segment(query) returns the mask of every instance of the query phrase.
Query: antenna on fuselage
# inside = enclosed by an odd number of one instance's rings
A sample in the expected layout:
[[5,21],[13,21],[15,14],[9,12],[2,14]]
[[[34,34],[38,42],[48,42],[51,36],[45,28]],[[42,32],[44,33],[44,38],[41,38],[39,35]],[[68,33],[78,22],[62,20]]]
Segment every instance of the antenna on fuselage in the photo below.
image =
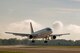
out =
[[31,34],[34,33],[33,27],[31,22],[30,22]]

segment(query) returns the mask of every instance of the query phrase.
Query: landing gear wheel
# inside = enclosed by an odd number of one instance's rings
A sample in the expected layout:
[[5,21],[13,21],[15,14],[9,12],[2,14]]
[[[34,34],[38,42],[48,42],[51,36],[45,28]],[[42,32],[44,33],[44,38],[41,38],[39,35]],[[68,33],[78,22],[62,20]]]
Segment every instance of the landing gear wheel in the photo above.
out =
[[44,41],[44,43],[47,43],[49,41]]
[[32,43],[35,43],[34,39],[33,41],[32,39]]

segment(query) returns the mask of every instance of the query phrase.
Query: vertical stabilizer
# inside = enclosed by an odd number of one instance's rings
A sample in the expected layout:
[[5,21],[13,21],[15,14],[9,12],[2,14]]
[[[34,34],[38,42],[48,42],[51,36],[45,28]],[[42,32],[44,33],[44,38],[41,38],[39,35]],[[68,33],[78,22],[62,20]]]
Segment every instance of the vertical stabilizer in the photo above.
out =
[[31,22],[30,22],[31,34],[34,33],[33,27]]

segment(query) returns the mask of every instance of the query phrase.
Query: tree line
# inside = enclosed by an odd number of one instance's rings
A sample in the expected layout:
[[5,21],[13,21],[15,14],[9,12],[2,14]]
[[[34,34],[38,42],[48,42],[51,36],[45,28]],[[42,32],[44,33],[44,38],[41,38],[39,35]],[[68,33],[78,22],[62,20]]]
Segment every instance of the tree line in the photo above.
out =
[[44,43],[44,40],[35,40],[35,43],[30,42],[33,40],[24,39],[20,40],[15,38],[11,38],[9,39],[0,39],[0,45],[49,45],[53,46],[51,45],[56,46],[80,46],[80,40],[72,41],[74,40],[67,40],[61,39],[63,40],[59,39],[61,40],[48,40],[48,42],[46,43]]

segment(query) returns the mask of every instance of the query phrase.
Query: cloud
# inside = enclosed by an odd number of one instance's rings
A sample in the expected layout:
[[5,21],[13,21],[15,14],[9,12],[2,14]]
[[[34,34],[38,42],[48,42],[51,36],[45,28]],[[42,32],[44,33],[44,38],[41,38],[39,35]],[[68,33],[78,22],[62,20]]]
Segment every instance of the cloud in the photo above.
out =
[[[32,23],[34,31],[36,31],[42,29],[44,27],[42,25],[30,19],[26,19],[26,20],[21,21],[8,24],[6,27],[5,31],[10,32],[25,33],[28,34],[26,33],[30,34],[31,33],[30,29],[31,31],[30,26],[30,21]],[[15,38],[22,39],[26,37],[15,36],[10,34],[1,33],[5,35],[3,37],[1,34],[0,38],[8,38],[6,39],[11,38]]]
[[73,1],[80,2],[80,0],[71,0]]
[[53,15],[56,16],[62,15],[65,14],[63,15],[68,14],[72,14],[70,15],[75,14],[80,12],[80,9],[74,8],[40,8],[39,11],[36,12],[37,15],[41,17],[53,17]]
[[30,21],[32,23],[34,30],[38,30],[43,27],[42,26],[42,25],[30,19],[26,20],[24,20],[19,22],[15,22],[8,25],[7,30],[9,31],[20,32],[24,32],[29,33],[30,31]]
[[53,24],[54,32],[57,33],[61,33],[63,29],[63,23],[60,21],[55,21]]
[[63,31],[68,31],[72,33],[80,33],[80,26],[79,25],[71,24],[64,26],[64,24],[60,21],[57,21],[53,22],[53,27],[55,30],[59,30],[63,29]]
[[[80,26],[75,24],[72,24],[64,25],[63,22],[59,21],[54,21],[53,24],[53,34],[63,33],[67,33],[67,32],[71,33],[71,35],[58,37],[56,38],[61,39],[66,39],[69,40],[67,39],[72,40],[79,40],[80,38],[79,39],[80,35],[79,37],[80,33]],[[33,27],[35,31],[39,30],[45,27],[42,26],[42,25],[30,19],[26,19],[28,20],[18,21],[20,22],[15,22],[10,24],[6,27],[6,31],[15,32],[26,33],[30,33],[30,22],[32,22]],[[6,35],[4,37],[3,35],[2,37],[3,33],[0,38],[14,38],[12,37],[17,38],[23,39],[22,38],[22,37],[17,36],[17,37],[13,35],[4,34]]]
[[73,33],[77,33],[80,34],[80,26],[72,24],[71,24],[67,26],[66,29],[71,32]]
[[61,13],[71,13],[80,12],[80,9],[74,8],[56,8],[54,9]]
[[80,38],[80,26],[75,24],[71,24],[65,25],[60,21],[56,21],[54,22],[53,23],[54,33],[65,33],[69,32],[71,34],[68,36],[57,37],[60,39],[64,39],[75,40],[80,40],[79,36]]

